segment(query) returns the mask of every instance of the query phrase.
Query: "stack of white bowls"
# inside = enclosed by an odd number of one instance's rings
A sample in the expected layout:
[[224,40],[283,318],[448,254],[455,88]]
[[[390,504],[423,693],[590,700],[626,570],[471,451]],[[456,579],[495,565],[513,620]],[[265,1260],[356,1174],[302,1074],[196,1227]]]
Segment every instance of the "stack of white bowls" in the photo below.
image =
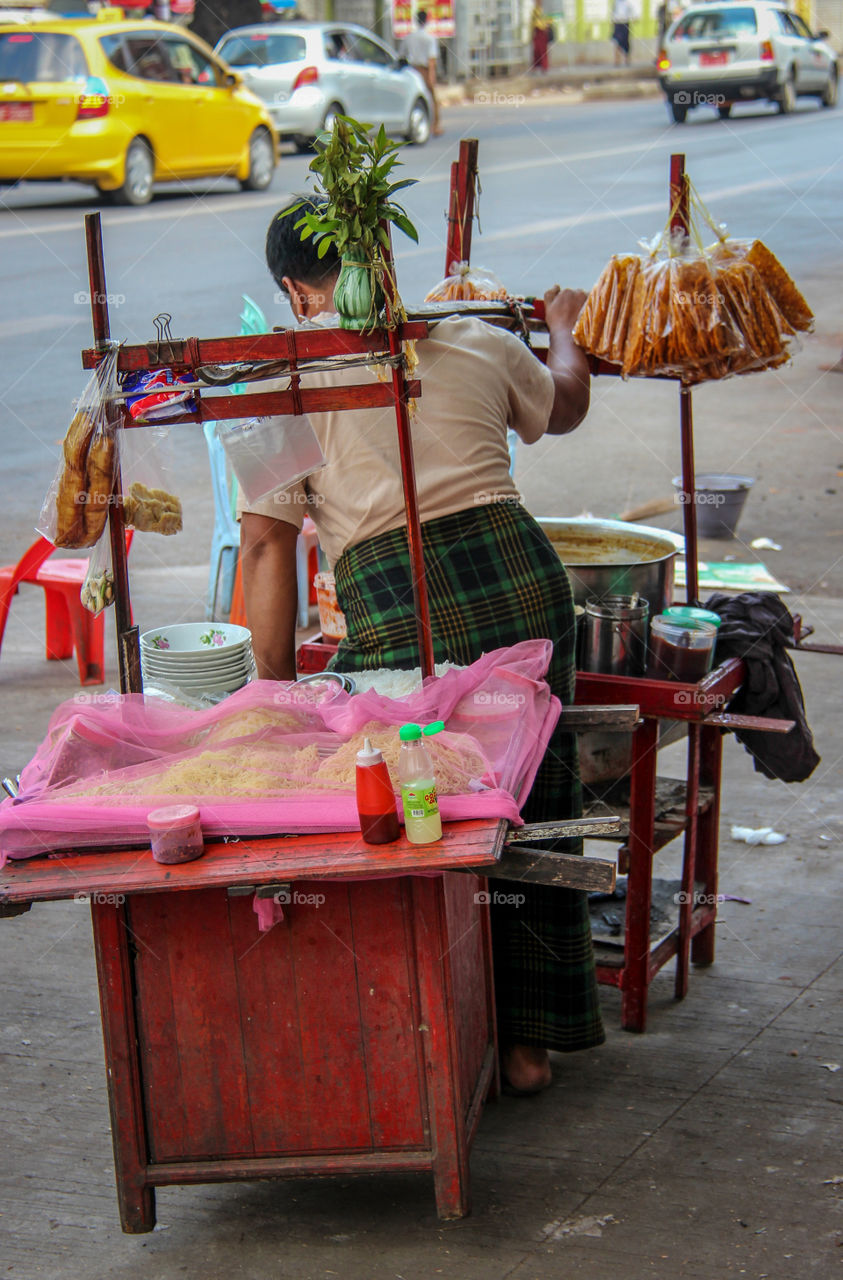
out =
[[150,686],[162,681],[194,697],[200,697],[204,694],[223,694],[233,692],[246,684],[254,670],[250,631],[242,626],[221,622],[173,624],[145,632],[140,637],[141,660],[144,683]]

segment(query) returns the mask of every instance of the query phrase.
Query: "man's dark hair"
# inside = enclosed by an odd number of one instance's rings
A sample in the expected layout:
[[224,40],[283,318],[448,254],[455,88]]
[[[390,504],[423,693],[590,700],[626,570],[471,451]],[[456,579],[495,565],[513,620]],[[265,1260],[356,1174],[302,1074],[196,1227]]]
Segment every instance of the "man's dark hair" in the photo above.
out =
[[419,9],[416,16],[417,23],[420,27],[424,27],[427,24],[428,18],[427,10]]
[[333,245],[321,260],[317,255],[317,244],[312,236],[303,241],[300,236],[301,228],[296,228],[295,224],[307,210],[316,211],[326,203],[325,198],[306,195],[293,197],[291,203],[274,216],[269,226],[266,239],[266,259],[269,270],[279,288],[284,288],[282,281],[284,276],[314,285],[323,285],[339,270],[341,263]]

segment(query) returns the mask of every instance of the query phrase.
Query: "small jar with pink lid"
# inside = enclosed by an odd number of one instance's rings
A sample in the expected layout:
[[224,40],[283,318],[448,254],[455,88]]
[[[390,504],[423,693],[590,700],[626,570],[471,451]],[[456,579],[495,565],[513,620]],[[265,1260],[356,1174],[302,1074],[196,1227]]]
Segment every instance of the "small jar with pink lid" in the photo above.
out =
[[147,818],[153,858],[161,864],[178,864],[194,860],[203,855],[204,847],[199,808],[193,805],[184,804],[164,807],[149,812]]

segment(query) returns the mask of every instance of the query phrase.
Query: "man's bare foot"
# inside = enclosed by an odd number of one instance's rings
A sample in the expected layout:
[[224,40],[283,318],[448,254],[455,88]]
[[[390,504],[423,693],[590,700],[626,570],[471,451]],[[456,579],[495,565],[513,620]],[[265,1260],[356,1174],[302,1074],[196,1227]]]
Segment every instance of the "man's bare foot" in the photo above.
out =
[[504,1082],[513,1092],[527,1094],[537,1093],[548,1087],[552,1081],[551,1069],[547,1050],[528,1045],[511,1045],[501,1053],[501,1066]]

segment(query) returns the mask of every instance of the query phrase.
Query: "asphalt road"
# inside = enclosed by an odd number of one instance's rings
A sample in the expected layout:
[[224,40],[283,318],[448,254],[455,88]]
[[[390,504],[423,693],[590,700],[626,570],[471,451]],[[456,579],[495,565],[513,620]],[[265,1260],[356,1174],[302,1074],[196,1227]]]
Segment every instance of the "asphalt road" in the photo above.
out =
[[[684,128],[670,125],[659,99],[571,105],[545,98],[520,104],[451,108],[445,113],[446,136],[405,152],[406,175],[418,178],[405,202],[421,233],[419,247],[397,236],[398,279],[406,301],[418,300],[442,274],[449,167],[461,136],[479,136],[482,191],[473,260],[492,267],[511,289],[539,292],[553,282],[590,288],[609,255],[657,234],[666,219],[668,159],[672,150],[685,150],[693,182],[716,218],[737,235],[763,237],[788,266],[817,310],[818,328],[790,369],[703,389],[696,397],[698,459],[709,470],[749,472],[758,479],[747,509],[760,517],[759,531],[784,543],[783,563],[799,588],[843,595],[843,576],[829,551],[828,530],[841,528],[834,492],[843,457],[835,406],[843,382],[821,367],[836,362],[842,346],[840,250],[843,202],[839,111],[821,111],[812,100],[787,119],[762,106],[740,108],[730,123],[700,112]],[[97,205],[85,188],[58,184],[6,190],[0,206],[0,265],[5,303],[0,323],[4,359],[0,385],[3,492],[0,555],[11,561],[25,543],[56,461],[74,399],[85,386],[78,353],[91,339],[82,216]],[[262,263],[263,237],[272,211],[307,182],[307,159],[286,150],[270,192],[246,195],[227,180],[185,191],[166,187],[145,210],[102,208],[112,333],[130,342],[151,338],[156,313],[170,311],[176,336],[236,333],[242,292],[250,293],[277,325],[291,318]],[[670,478],[679,469],[675,388],[603,380],[595,390],[593,412],[575,437],[523,450],[517,474],[529,506],[542,514],[613,514],[644,500],[671,494]],[[204,445],[198,428],[179,428],[174,451],[182,495],[196,517],[166,555],[196,566],[207,559],[211,514]],[[661,521],[679,527],[678,510]]]

